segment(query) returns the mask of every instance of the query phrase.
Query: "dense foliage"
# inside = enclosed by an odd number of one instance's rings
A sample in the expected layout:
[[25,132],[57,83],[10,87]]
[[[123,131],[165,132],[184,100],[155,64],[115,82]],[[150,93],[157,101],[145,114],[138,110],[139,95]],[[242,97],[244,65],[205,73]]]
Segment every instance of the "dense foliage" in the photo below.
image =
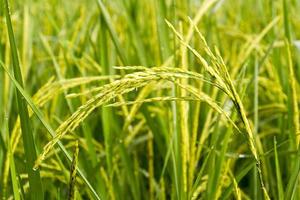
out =
[[79,1],[37,0],[9,1],[0,0],[0,178],[0,198],[5,199],[150,199],[208,199],[300,199],[299,175],[300,171],[300,121],[299,117],[300,85],[300,24],[300,1],[296,0],[94,0]]

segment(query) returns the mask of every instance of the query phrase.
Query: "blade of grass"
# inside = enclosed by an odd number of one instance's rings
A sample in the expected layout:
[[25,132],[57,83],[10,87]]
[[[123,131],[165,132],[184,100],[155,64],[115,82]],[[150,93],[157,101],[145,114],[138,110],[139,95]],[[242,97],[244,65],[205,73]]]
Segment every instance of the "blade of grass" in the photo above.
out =
[[288,5],[289,7],[287,0],[283,0],[282,3],[283,1],[283,11],[284,23],[284,27],[285,35],[289,43],[291,44],[291,43],[292,37],[291,39],[290,25],[289,20],[290,22],[289,16],[289,12],[288,8],[289,10]]
[[[258,59],[256,55],[255,57],[254,70],[254,100],[253,98],[254,106],[254,129],[253,134],[255,139],[258,133],[258,81],[259,71],[258,66],[259,68]],[[254,195],[253,195],[255,199],[257,199],[259,198],[258,194],[258,181],[257,179],[258,173],[256,168],[254,168],[253,171],[253,191]]]
[[[180,127],[180,117],[179,119],[180,111],[180,107],[178,102],[172,102],[172,128],[171,130],[173,131],[174,137],[171,138],[175,141],[173,141],[173,146],[171,154],[172,156],[172,160],[173,166],[176,196],[177,199],[180,200],[183,198],[184,192],[184,183],[183,179],[184,175],[183,176],[182,156],[181,135],[182,135]],[[174,67],[178,67],[179,63],[179,59],[176,56],[177,45],[177,41],[175,35],[175,33],[173,33],[174,37],[172,42],[173,42],[172,50],[171,51],[174,57]],[[177,7],[177,2],[178,1],[174,0],[172,2],[172,18],[173,24],[178,24],[178,19],[176,7]],[[173,97],[177,97],[178,96],[179,88],[174,84],[172,85],[172,90],[171,92]]]
[[30,20],[30,14],[28,1],[24,1],[26,2],[23,8],[23,13],[24,11],[23,18],[23,32],[22,43],[21,56],[22,69],[24,80],[26,80],[28,76],[28,73],[30,69],[31,46],[31,34],[32,30]]
[[279,162],[277,148],[277,141],[275,136],[274,139],[274,151],[275,163],[276,179],[278,194],[278,199],[282,200],[283,198],[284,200],[284,192],[282,183],[282,179],[281,174]]
[[[120,195],[119,189],[113,179],[114,172],[114,168],[119,167],[113,164],[113,156],[115,132],[115,128],[116,124],[111,123],[116,121],[115,120],[113,112],[113,108],[103,106],[101,110],[101,116],[103,127],[104,142],[105,146],[106,158],[106,164],[108,168],[108,176],[106,182],[110,185],[109,190],[111,194],[111,198],[113,198],[112,194],[116,194],[114,196]],[[108,29],[105,23],[104,15],[100,15],[100,25],[99,36],[100,45],[99,50],[101,70],[103,75],[111,75],[111,63],[109,59],[109,51],[108,53],[109,43],[107,33]],[[108,81],[103,81],[102,84],[110,83]]]
[[299,117],[298,104],[296,88],[296,82],[293,68],[290,45],[286,40],[287,58],[288,58],[289,78],[290,83],[289,98],[289,103],[288,107],[290,108],[290,112],[289,113],[291,122],[289,123],[291,124],[290,129],[291,139],[295,139],[296,146],[298,146],[298,150],[297,151],[298,153],[296,158],[294,161],[294,165],[292,169],[292,172],[290,176],[285,195],[285,199],[292,199],[295,193],[298,183],[298,178],[300,174],[300,153],[299,142],[300,138],[299,133]]
[[108,11],[107,10],[102,1],[103,0],[97,0],[97,5],[98,3],[99,8],[104,19],[104,21],[108,29],[113,42],[116,47],[116,49],[118,53],[123,64],[125,65],[128,63],[124,52],[122,48],[116,32],[113,26],[113,23]]
[[[4,70],[2,69],[0,69],[0,107],[3,108],[5,108],[4,100],[5,94],[5,81]],[[3,62],[3,58],[2,57],[3,53],[2,48],[4,48],[0,40],[0,61]],[[4,109],[1,111],[0,112],[0,121],[1,123],[4,119]],[[0,130],[2,130],[2,125],[0,125]],[[0,36],[1,37],[2,37],[1,33]],[[1,156],[1,152],[0,154]],[[1,163],[0,165],[1,167]]]
[[[34,138],[32,133],[31,124],[28,113],[27,106],[26,102],[18,90],[16,92],[18,108],[19,113],[21,122],[22,135],[26,160],[26,170],[28,175],[30,187],[30,198],[39,200],[44,198],[42,183],[40,176],[40,170],[33,170],[34,163],[37,157],[35,146]],[[13,63],[14,75],[18,83],[20,84],[21,88],[23,88],[23,83],[21,71],[19,63],[18,55],[12,26],[9,7],[8,0],[5,0],[5,13],[6,17],[7,27],[9,38]]]
[[[180,139],[181,145],[181,149],[182,171],[182,176],[183,194],[184,192],[183,198],[186,199],[187,197],[187,190],[188,192],[189,188],[188,182],[189,184],[188,175],[188,166],[190,162],[190,155],[189,148],[190,150],[189,123],[188,125],[189,118],[187,114],[189,109],[190,105],[188,101],[180,101],[182,102],[178,102],[178,112],[179,116],[178,117],[180,133],[181,133]],[[181,58],[180,63],[181,67],[179,67],[183,70],[188,70],[188,66],[187,57],[183,54],[185,47],[184,45],[180,45]],[[181,96],[185,96],[187,95],[187,91],[185,89],[181,88],[178,91],[178,95]],[[188,84],[188,80],[184,79],[182,79],[181,81],[180,79],[180,84],[184,85]],[[179,27],[180,25],[180,31],[182,34],[183,30],[183,26],[181,22],[180,21]]]
[[284,199],[287,200],[294,199],[295,192],[297,188],[300,172],[300,158],[299,160],[300,154],[300,148],[298,148],[297,153],[297,158],[293,166],[291,174],[289,179],[288,184],[285,190],[285,194]]
[[21,198],[19,192],[19,190],[16,170],[15,165],[14,158],[13,154],[11,150],[11,146],[9,136],[8,119],[7,117],[5,120],[5,126],[7,138],[8,139],[7,146],[10,165],[10,171],[12,184],[14,197],[15,200],[20,200]]
[[292,45],[291,42],[291,38],[289,14],[288,8],[289,4],[286,0],[283,0],[283,9],[284,21],[285,39],[286,37],[285,43],[287,55],[288,70],[289,74],[288,95],[288,111],[289,109],[288,116],[289,121],[290,135],[291,139],[294,139],[295,147],[298,148],[297,153],[296,159],[294,160],[292,169],[286,190],[285,195],[285,199],[293,199],[297,188],[299,183],[298,183],[300,172],[300,152],[299,143],[300,139],[299,132],[299,115],[297,95],[295,75],[294,73],[291,49]]
[[[107,164],[110,178],[111,178],[112,174],[113,165],[112,161],[113,149],[113,130],[110,122],[113,121],[112,115],[111,111],[113,110],[111,108],[103,107],[102,110],[102,115],[103,131],[105,143],[106,157]],[[109,75],[110,69],[108,54],[107,49],[108,48],[105,21],[105,20],[102,14],[100,21],[100,25],[101,25],[99,34],[101,47],[100,48],[100,62],[102,67],[102,71],[103,75]],[[107,81],[103,83],[107,83]]]
[[167,11],[166,2],[164,1],[154,1],[155,5],[156,18],[156,22],[158,38],[159,42],[160,52],[161,61],[162,63],[167,60],[168,57],[171,56],[171,52],[169,42],[168,43],[169,39],[167,24],[166,26],[165,20],[167,17]]

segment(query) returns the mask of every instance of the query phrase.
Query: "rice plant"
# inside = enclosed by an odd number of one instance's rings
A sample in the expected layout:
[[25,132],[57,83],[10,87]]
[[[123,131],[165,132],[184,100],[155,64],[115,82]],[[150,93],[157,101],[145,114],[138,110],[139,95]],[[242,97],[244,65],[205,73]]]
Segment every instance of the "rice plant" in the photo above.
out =
[[300,119],[299,114],[300,92],[300,15],[300,1],[294,0],[185,0],[89,0],[85,1],[31,0],[20,1],[0,0],[0,178],[0,199],[110,199],[114,200],[167,199],[185,200],[242,199],[300,199],[299,177],[300,173]]

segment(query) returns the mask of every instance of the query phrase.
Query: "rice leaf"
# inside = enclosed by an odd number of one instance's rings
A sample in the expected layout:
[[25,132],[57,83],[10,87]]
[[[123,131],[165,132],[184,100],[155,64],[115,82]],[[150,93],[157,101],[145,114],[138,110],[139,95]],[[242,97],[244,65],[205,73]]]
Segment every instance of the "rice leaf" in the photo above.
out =
[[[30,199],[43,199],[44,197],[41,178],[40,177],[40,170],[33,170],[34,163],[36,159],[36,152],[34,138],[31,127],[31,123],[29,117],[27,108],[27,104],[20,92],[17,89],[16,93],[17,99],[18,110],[20,117],[24,147],[26,162],[27,162],[26,169],[28,175],[30,186]],[[5,6],[4,6],[6,18],[8,34],[11,48],[11,52],[13,63],[14,75],[21,88],[24,87],[19,61],[15,39],[11,21],[10,12],[9,7],[8,0],[4,1]]]

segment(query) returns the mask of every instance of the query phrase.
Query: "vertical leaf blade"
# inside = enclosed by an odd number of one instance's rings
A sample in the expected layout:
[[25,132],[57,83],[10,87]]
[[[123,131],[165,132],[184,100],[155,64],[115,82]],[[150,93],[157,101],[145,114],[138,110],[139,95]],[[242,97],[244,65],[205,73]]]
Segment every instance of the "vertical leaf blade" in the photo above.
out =
[[[44,198],[41,179],[39,170],[33,170],[34,163],[37,157],[36,152],[33,134],[32,135],[31,123],[29,119],[29,116],[26,102],[18,90],[17,89],[16,94],[17,98],[18,110],[20,117],[21,122],[22,136],[24,145],[24,149],[26,161],[26,169],[28,174],[30,189],[30,195],[31,199],[35,199],[39,200]],[[5,0],[5,11],[6,17],[7,27],[9,38],[11,49],[12,58],[14,75],[19,84],[23,87],[23,83],[21,71],[15,41],[14,34],[11,21],[8,1]]]

